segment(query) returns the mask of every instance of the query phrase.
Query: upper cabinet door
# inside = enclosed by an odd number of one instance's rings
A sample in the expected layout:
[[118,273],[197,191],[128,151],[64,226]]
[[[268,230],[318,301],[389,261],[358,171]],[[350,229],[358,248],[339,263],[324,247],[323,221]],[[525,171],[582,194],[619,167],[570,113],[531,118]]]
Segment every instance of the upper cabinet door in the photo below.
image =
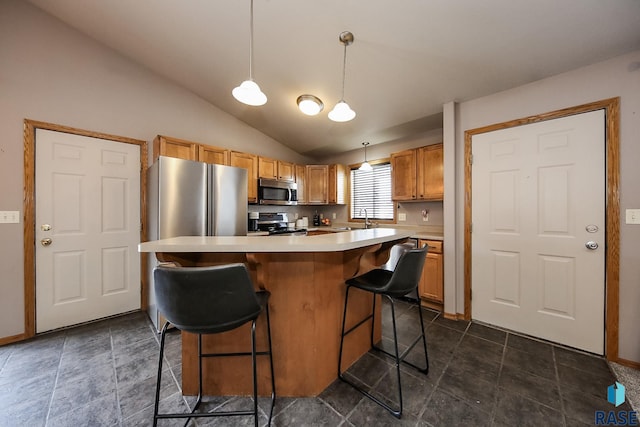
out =
[[258,157],[255,155],[241,152],[231,151],[230,156],[230,165],[244,168],[248,170],[248,203],[257,203],[257,196],[258,190],[257,186],[258,174]]
[[172,157],[196,161],[198,160],[198,144],[194,142],[159,135],[154,139],[153,146],[153,154],[154,162],[160,156]]
[[295,182],[295,172],[293,163],[282,161],[260,156],[258,162],[258,172],[260,178],[274,179]]
[[278,179],[281,180],[295,182],[295,168],[293,163],[282,161],[278,161]]
[[346,182],[346,169],[344,165],[338,164],[333,164],[328,166],[328,204],[345,204]]
[[307,165],[306,175],[307,183],[307,204],[328,204],[328,165]]
[[392,200],[416,200],[416,150],[411,149],[396,153],[391,153],[392,185]]
[[443,172],[443,144],[436,144],[419,148],[417,152],[417,171],[418,175],[417,182],[417,198],[423,200],[443,200],[444,193]]
[[258,159],[258,174],[259,178],[274,179],[278,179],[277,172],[277,160],[260,156]]
[[302,205],[307,203],[306,178],[306,166],[302,165],[295,165],[295,181],[297,184],[297,193],[298,205]]
[[213,146],[200,144],[198,147],[198,159],[199,161],[211,164],[229,165],[230,158],[229,150]]

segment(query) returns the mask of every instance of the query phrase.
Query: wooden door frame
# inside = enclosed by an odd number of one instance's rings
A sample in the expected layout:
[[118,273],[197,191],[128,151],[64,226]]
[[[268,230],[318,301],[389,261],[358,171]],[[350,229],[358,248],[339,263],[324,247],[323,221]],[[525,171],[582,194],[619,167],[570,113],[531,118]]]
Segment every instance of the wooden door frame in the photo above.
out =
[[465,131],[465,202],[464,225],[464,318],[471,321],[471,299],[472,279],[471,274],[472,260],[471,245],[472,241],[471,226],[472,213],[471,208],[472,193],[471,170],[471,152],[472,136],[498,130],[604,109],[606,114],[605,123],[606,204],[605,300],[605,355],[608,360],[617,361],[619,345],[619,231],[620,223],[619,178],[619,110],[620,98],[616,97],[577,106],[482,127]]
[[[35,177],[36,167],[35,163],[36,135],[36,129],[48,130],[108,140],[121,143],[138,145],[140,150],[140,218],[141,222],[140,241],[146,241],[146,181],[147,159],[147,142],[142,140],[90,131],[49,123],[25,119],[23,132],[24,148],[24,169],[23,210],[24,226],[23,230],[24,240],[24,334],[12,337],[11,342],[27,339],[36,335],[35,289],[36,285],[35,260]],[[146,310],[146,283],[144,271],[145,265],[143,256],[140,265],[141,283],[141,308]]]

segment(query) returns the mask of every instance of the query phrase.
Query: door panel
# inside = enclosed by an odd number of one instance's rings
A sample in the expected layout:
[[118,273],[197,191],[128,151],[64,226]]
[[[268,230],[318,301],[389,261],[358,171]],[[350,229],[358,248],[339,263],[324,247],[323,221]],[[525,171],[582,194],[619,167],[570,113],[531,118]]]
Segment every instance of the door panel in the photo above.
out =
[[[140,308],[140,259],[137,251],[140,235],[140,195],[139,146],[96,138],[38,129],[36,135],[36,330],[41,332],[92,320]],[[46,245],[40,243],[46,238],[52,242]]]
[[[474,319],[600,354],[604,352],[604,300],[605,278],[604,271],[605,213],[604,111],[601,110],[473,136],[472,199],[472,285],[473,289],[472,314]],[[601,248],[592,251],[584,246],[590,239],[600,243]]]

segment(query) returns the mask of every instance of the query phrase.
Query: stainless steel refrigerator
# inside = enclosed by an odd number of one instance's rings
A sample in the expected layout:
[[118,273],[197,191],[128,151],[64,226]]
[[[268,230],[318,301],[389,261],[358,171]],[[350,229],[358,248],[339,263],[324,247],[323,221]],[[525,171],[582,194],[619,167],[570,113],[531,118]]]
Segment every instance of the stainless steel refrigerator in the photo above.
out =
[[[230,236],[247,234],[247,169],[221,165],[217,165],[161,156],[148,170],[147,179],[147,214],[148,240],[155,240],[181,236]],[[147,264],[149,316],[157,329],[162,327],[162,320],[156,308],[153,280],[153,270],[158,264],[155,255],[149,254]]]

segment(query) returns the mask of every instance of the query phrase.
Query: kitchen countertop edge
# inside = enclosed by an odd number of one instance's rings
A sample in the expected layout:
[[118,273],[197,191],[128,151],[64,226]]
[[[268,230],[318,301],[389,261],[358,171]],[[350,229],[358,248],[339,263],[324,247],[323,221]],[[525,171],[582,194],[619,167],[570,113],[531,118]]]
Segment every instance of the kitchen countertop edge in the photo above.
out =
[[139,252],[164,252],[168,253],[191,252],[241,252],[248,253],[271,252],[327,252],[344,251],[411,237],[414,233],[409,230],[404,230],[389,228],[378,228],[374,229],[362,229],[311,236],[294,236],[284,235],[256,237],[257,236],[184,236],[140,243],[138,247]]

